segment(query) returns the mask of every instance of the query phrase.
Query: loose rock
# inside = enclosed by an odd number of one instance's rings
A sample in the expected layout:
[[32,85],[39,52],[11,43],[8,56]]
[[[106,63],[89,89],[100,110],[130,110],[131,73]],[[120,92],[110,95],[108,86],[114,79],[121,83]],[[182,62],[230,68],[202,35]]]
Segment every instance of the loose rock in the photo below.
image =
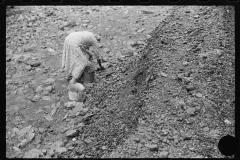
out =
[[227,124],[231,124],[231,123],[227,118],[224,122]]
[[25,153],[24,157],[22,158],[38,158],[44,154],[40,151],[41,150],[33,149]]
[[160,159],[161,158],[168,158],[169,153],[165,151],[161,152],[159,154]]
[[56,150],[55,151],[60,154],[66,152],[68,150],[64,147],[59,147],[61,148],[56,148]]
[[65,134],[68,138],[77,136],[78,134],[78,130],[76,129],[72,130],[70,130],[65,133]]
[[145,146],[151,150],[149,151],[158,151],[158,145],[156,144],[146,144]]
[[43,82],[48,85],[55,83],[54,82],[56,81],[52,78],[49,78]]

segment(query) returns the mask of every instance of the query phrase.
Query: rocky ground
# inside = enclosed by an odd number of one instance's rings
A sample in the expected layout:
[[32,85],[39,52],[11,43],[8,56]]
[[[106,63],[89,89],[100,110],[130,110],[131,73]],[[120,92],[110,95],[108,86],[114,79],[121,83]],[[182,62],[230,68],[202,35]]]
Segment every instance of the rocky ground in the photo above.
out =
[[[227,134],[234,136],[235,114],[235,46],[234,9],[230,7],[200,6],[94,6],[36,6],[26,7],[22,6],[11,9],[7,12],[6,28],[7,34],[6,55],[6,129],[7,157],[28,158],[123,158],[167,157],[172,158],[220,158],[224,156],[218,151],[217,146],[219,139]],[[101,40],[99,45],[102,50],[104,61],[105,71],[96,72],[96,82],[86,86],[86,94],[83,102],[71,102],[68,98],[67,83],[64,78],[66,73],[60,68],[64,38],[72,31],[88,30],[98,34]]]

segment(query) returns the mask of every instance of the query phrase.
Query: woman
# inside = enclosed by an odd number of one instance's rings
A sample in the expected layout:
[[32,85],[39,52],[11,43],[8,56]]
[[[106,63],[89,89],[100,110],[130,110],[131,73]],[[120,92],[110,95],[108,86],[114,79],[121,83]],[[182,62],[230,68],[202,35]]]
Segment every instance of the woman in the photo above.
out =
[[69,34],[65,39],[63,51],[62,63],[62,67],[68,72],[68,79],[71,75],[72,77],[70,83],[75,83],[78,78],[80,78],[84,70],[87,65],[91,65],[93,55],[89,52],[90,47],[92,47],[94,54],[94,55],[97,59],[100,69],[104,69],[101,64],[99,51],[98,42],[95,36],[92,32],[84,31],[80,32],[74,32]]

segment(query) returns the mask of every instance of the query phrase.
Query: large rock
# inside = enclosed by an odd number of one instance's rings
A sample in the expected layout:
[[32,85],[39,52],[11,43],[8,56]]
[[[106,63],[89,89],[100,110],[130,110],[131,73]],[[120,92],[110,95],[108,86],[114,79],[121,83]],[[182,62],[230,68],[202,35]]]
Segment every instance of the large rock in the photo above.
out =
[[25,153],[24,157],[22,158],[38,158],[44,154],[39,150],[37,149],[33,149]]
[[41,93],[43,90],[42,86],[38,86],[36,89],[36,93]]
[[55,83],[54,82],[56,81],[52,78],[49,78],[43,82],[48,85]]
[[146,144],[145,146],[151,150],[149,151],[158,151],[158,145],[156,144]]
[[33,131],[31,130],[32,126],[30,125],[28,126],[23,128],[17,133],[19,136],[20,137],[24,136],[24,135],[30,131]]
[[65,133],[65,135],[69,138],[71,138],[77,136],[79,132],[78,131],[77,129],[73,129],[75,130],[70,130]]
[[59,147],[61,148],[56,148],[56,150],[55,151],[60,154],[66,152],[68,150],[64,147]]
[[75,107],[76,103],[75,101],[69,101],[71,102],[67,102],[63,105],[68,108],[72,108]]
[[161,158],[168,158],[169,153],[165,151],[161,152],[159,154],[160,159]]
[[63,141],[59,140],[55,142],[51,145],[50,149],[52,150],[56,150],[54,149],[59,148],[63,146]]
[[51,92],[53,89],[53,87],[51,86],[49,86],[45,88],[46,91]]

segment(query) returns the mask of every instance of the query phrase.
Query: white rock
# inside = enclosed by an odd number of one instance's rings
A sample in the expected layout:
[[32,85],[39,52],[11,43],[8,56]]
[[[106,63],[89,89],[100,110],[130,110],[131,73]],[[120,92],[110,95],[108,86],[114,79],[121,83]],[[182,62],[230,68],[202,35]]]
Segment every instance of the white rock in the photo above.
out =
[[160,72],[160,75],[163,77],[167,77],[167,74],[163,72]]
[[167,158],[169,154],[168,152],[164,151],[162,152],[160,152],[159,155],[160,158]]
[[66,152],[68,150],[64,147],[59,147],[61,148],[56,148],[56,150],[55,151],[60,154]]
[[63,141],[59,140],[55,142],[51,145],[50,149],[51,147],[51,150],[55,150],[57,148],[61,148],[63,145]]
[[50,101],[52,99],[48,96],[45,96],[41,98],[45,101]]
[[203,97],[204,96],[200,93],[198,93],[195,95],[199,98]]
[[188,65],[188,63],[189,62],[185,61],[183,63],[184,66]]
[[78,133],[77,129],[73,129],[75,130],[70,130],[65,133],[66,136],[69,137],[73,137],[77,135]]
[[56,52],[54,49],[50,48],[46,49],[49,50],[47,51],[51,53]]
[[42,153],[45,154],[47,153],[47,150],[46,149],[42,149]]
[[38,86],[36,89],[36,92],[39,93],[43,91],[43,90],[42,86]]
[[151,35],[147,35],[147,39],[150,39],[151,37]]
[[39,95],[35,95],[31,100],[31,101],[35,102],[39,100],[40,98],[40,96]]
[[27,139],[23,139],[25,140],[22,140],[20,144],[18,144],[18,148],[19,146],[20,148],[26,146],[28,144],[28,140]]
[[12,130],[12,132],[17,133],[20,131],[18,128],[14,127]]
[[48,79],[44,81],[44,83],[50,85],[48,84],[52,84],[56,81],[52,78],[48,78]]
[[53,89],[53,87],[51,86],[49,86],[45,88],[46,91],[51,92]]
[[224,122],[227,124],[231,124],[231,123],[227,118]]
[[13,149],[17,152],[21,152],[21,150],[17,147],[13,147]]
[[89,23],[91,21],[89,20],[83,20],[84,23]]
[[22,128],[18,133],[19,137],[23,136],[24,135],[31,130],[32,126],[30,124],[29,126]]
[[34,139],[35,135],[35,133],[29,133],[29,135],[28,133],[26,137],[28,141],[29,142],[30,142]]
[[67,102],[63,105],[68,108],[75,107],[76,103],[75,101],[69,101],[71,102]]
[[156,144],[146,144],[145,146],[151,150],[149,151],[158,151],[158,145]]
[[43,154],[40,150],[34,149],[31,150],[25,153],[24,157],[22,158],[39,158],[40,155],[44,155]]

